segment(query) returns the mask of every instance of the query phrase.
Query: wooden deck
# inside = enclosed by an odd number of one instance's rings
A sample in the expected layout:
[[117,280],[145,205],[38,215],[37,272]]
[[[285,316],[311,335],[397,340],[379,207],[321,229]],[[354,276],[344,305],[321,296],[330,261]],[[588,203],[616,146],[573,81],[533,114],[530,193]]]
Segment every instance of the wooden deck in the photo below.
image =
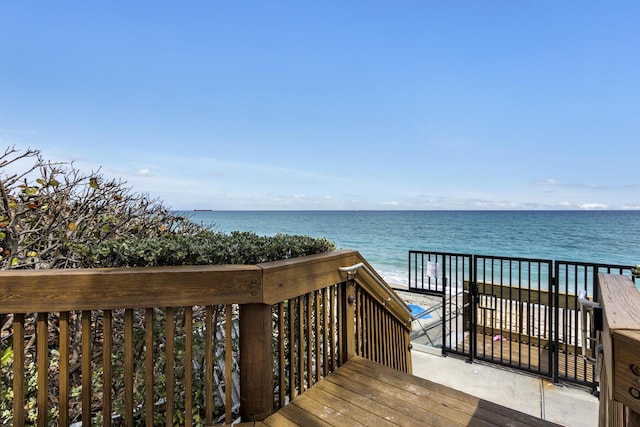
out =
[[[549,349],[533,346],[516,341],[502,340],[494,341],[492,336],[478,333],[477,338],[478,348],[475,357],[490,362],[497,362],[518,369],[523,369],[546,376],[551,376],[549,364]],[[593,381],[593,368],[580,357],[569,354],[569,358],[565,352],[559,352],[559,376],[574,378],[579,381]],[[459,350],[468,349],[470,344],[468,334],[463,342],[459,343]]]
[[480,399],[433,382],[388,368],[357,356],[325,378],[280,410],[263,421],[243,425],[268,426],[452,426],[550,426],[556,424]]

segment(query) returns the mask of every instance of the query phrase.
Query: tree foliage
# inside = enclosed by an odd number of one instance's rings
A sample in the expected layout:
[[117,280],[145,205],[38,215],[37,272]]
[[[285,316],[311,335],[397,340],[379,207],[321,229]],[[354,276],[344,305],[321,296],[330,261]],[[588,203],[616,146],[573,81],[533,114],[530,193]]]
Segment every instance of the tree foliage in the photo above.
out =
[[76,248],[92,246],[114,238],[152,238],[168,234],[191,234],[199,232],[201,228],[187,219],[173,214],[159,201],[146,194],[137,194],[121,180],[105,178],[99,170],[84,175],[71,163],[57,163],[45,161],[38,150],[19,151],[14,147],[8,147],[0,157],[0,268],[70,268],[83,266]]

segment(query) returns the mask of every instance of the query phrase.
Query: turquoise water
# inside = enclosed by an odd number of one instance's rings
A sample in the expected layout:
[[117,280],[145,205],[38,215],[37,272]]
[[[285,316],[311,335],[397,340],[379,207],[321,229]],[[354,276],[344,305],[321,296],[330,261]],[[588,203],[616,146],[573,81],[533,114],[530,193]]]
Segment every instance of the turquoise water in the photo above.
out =
[[408,250],[435,251],[513,257],[518,257],[628,265],[640,265],[640,211],[212,211],[208,212],[182,212],[198,223],[210,226],[219,231],[251,231],[261,235],[273,235],[277,233],[296,234],[327,238],[335,242],[339,249],[353,249],[359,251],[386,280],[392,283],[406,284],[408,279]]

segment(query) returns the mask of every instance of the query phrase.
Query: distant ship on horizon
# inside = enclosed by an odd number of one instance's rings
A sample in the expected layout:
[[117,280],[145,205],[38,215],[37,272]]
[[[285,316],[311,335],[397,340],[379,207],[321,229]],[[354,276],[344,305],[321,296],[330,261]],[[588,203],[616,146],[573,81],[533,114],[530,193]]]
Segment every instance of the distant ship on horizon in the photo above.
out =
[[208,212],[212,211],[212,209],[193,209],[194,212]]

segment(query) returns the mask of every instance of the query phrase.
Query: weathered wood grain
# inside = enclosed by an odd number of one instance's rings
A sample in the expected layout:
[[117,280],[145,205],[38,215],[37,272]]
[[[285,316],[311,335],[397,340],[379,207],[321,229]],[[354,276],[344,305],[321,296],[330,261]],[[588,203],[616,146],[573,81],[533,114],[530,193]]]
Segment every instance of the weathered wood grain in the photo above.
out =
[[261,269],[255,266],[181,266],[175,267],[103,269],[7,271],[0,272],[0,313],[52,312],[82,310],[97,310],[127,308],[169,307],[259,302],[262,298],[261,281]]
[[603,313],[604,322],[602,334],[602,340],[604,355],[604,363],[601,381],[601,403],[605,409],[601,414],[607,422],[619,419],[621,409],[615,402],[625,405],[628,419],[638,419],[640,412],[640,293],[633,282],[628,276],[604,274],[599,274],[600,293],[599,298]]
[[264,420],[264,424],[271,426],[339,426],[354,425],[377,426],[395,425],[414,426],[418,425],[433,426],[505,426],[509,425],[530,426],[546,426],[555,424],[472,396],[406,373],[400,372],[360,357],[355,357],[276,413]]

